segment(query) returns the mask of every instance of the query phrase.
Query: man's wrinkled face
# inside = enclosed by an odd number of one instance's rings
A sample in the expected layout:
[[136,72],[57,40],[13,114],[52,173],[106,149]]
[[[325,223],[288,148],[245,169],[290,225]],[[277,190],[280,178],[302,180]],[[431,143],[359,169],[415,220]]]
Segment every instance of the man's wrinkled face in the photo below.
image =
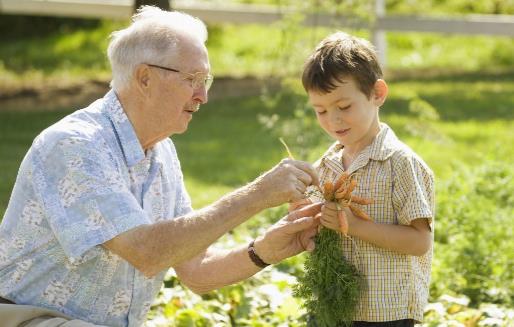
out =
[[151,104],[158,130],[166,137],[173,134],[179,134],[185,132],[194,113],[198,110],[200,105],[206,103],[208,99],[206,82],[210,72],[210,68],[207,50],[204,45],[198,42],[194,43],[184,43],[179,55],[180,60],[176,60],[174,66],[165,64],[161,65],[179,72],[162,69],[158,67],[150,67],[158,81],[155,92],[152,92],[152,99]]

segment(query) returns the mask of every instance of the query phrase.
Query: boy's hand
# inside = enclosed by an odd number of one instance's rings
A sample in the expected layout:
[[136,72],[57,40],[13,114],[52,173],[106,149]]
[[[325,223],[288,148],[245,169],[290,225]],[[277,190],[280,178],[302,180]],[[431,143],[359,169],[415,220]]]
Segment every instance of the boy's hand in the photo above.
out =
[[335,202],[329,201],[325,201],[325,202],[321,209],[321,224],[325,227],[339,232],[341,231],[341,227],[339,222],[337,205]]
[[320,221],[323,226],[338,232],[344,232],[345,235],[350,235],[352,231],[352,226],[359,223],[360,219],[355,216],[348,207],[340,207],[340,209],[337,208],[336,202],[326,201],[322,207],[321,212],[321,219]]

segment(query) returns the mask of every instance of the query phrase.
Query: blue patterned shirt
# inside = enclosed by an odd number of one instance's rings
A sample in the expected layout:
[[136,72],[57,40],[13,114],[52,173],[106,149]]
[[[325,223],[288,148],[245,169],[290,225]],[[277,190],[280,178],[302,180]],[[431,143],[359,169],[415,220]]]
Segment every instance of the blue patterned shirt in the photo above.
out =
[[179,161],[171,139],[164,139],[145,153],[113,90],[86,108],[73,113],[42,132],[35,140],[22,162],[10,201],[0,228],[0,296],[21,304],[28,304],[56,310],[73,317],[97,324],[112,326],[139,326],[143,324],[148,310],[163,283],[164,271],[154,278],[148,278],[123,259],[100,245],[126,231],[142,225],[187,214],[192,210],[189,197],[185,189]]

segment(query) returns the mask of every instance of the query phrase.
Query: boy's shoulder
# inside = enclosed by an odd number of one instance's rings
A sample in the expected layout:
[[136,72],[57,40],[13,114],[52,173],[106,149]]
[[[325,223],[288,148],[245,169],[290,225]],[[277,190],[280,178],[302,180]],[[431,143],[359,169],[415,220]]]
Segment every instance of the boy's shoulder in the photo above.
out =
[[423,160],[421,156],[415,152],[412,148],[397,137],[392,129],[386,125],[389,130],[387,132],[388,135],[384,138],[382,145],[382,149],[384,156],[384,160],[388,160],[392,162],[393,168],[399,168],[413,165],[418,166],[422,169],[425,170],[431,174],[433,174],[430,168],[427,163]]

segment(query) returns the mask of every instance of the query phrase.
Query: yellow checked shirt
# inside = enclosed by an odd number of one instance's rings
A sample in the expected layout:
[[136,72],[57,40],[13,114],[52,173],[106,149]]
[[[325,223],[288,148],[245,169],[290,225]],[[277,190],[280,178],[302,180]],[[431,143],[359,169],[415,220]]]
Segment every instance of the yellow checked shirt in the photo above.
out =
[[[375,200],[371,205],[361,206],[377,224],[388,224],[409,225],[412,220],[419,218],[428,218],[433,236],[434,200],[434,180],[433,173],[420,157],[413,152],[408,146],[401,142],[387,125],[382,123],[379,132],[372,143],[360,153],[348,169],[349,173],[354,175],[358,183],[354,194]],[[423,256],[404,255],[374,245],[353,237],[343,239],[343,251],[346,258],[353,263],[365,277],[366,282],[354,320],[375,322],[411,319],[422,322],[424,309],[428,299],[433,247]],[[344,171],[342,161],[343,147],[335,142],[315,165],[322,184],[328,181],[335,182]],[[313,195],[313,200],[322,200],[319,195]]]

